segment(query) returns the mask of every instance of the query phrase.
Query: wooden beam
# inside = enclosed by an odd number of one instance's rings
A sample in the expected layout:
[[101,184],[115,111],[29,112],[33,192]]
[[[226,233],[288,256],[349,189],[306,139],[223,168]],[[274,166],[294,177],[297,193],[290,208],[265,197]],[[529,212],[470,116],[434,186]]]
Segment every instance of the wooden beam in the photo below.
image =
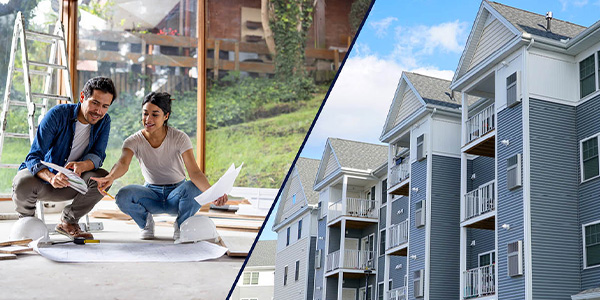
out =
[[315,48],[319,48],[321,49],[326,48],[326,33],[325,10],[326,7],[325,0],[316,0],[315,10],[314,15],[315,42]]
[[197,158],[199,167],[203,173],[205,172],[206,126],[206,32],[205,28],[206,20],[205,18],[206,14],[207,0],[198,0],[197,5],[197,31],[197,62],[198,77],[197,84]]
[[[60,19],[64,27],[66,40],[67,52],[67,57],[69,69],[73,99],[76,102],[79,94],[77,88],[78,87],[77,80],[78,40],[78,35],[77,31],[78,25],[78,4],[77,0],[62,0],[60,3]],[[63,79],[62,72],[59,72],[60,92],[62,95],[66,95],[66,78]]]
[[240,70],[239,59],[239,42],[236,41],[235,44],[234,58],[235,64],[235,71],[239,71]]
[[219,74],[220,51],[220,41],[218,40],[216,41],[215,42],[215,46],[213,54],[213,62],[214,66],[213,71],[213,78],[216,82],[218,80]]

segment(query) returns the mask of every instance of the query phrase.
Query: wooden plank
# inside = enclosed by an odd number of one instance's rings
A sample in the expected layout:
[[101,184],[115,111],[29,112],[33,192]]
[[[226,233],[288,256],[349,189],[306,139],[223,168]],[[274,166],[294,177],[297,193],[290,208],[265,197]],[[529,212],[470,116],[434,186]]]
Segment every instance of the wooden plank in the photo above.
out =
[[235,71],[239,71],[240,70],[239,59],[239,42],[236,42],[235,45],[234,53]]
[[[114,51],[90,50],[80,49],[79,54],[80,60],[95,60],[105,62],[119,62],[139,64],[149,64],[163,66],[196,67],[196,58],[191,57],[164,55],[143,55],[139,53],[129,53],[123,54]],[[140,58],[145,57],[145,60]]]
[[339,52],[336,48],[336,50],[334,50],[334,69],[337,71],[339,68],[339,63],[340,59],[339,55]]
[[13,240],[0,242],[0,247],[14,245],[26,245],[33,241],[31,240],[33,239],[24,239],[20,240]]
[[32,248],[20,245],[10,245],[12,246],[8,246],[0,247],[0,253],[14,254],[19,253],[31,251],[34,249]]
[[215,48],[213,54],[213,65],[214,63],[213,71],[214,81],[218,80],[219,74],[220,51],[220,41],[216,40],[218,41],[215,41]]
[[0,255],[0,260],[4,260],[15,259],[18,257],[14,254],[10,254],[2,253]]

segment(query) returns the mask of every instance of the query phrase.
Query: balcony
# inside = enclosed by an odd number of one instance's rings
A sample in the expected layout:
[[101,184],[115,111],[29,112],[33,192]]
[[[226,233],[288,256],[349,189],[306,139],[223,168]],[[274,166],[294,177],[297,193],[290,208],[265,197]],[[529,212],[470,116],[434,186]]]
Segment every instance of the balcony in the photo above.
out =
[[464,280],[464,287],[463,298],[465,299],[481,297],[490,295],[495,294],[495,265],[494,264],[485,266],[468,270],[463,272]]
[[339,250],[328,254],[326,258],[326,272],[329,272],[340,269],[351,270],[357,270],[361,272],[367,269],[375,270],[374,255],[374,251],[364,250],[344,250],[343,265],[340,260],[341,251]]
[[408,227],[409,219],[393,225],[388,228],[388,234],[387,249],[386,254],[393,255],[407,256],[407,251],[406,247],[400,247],[402,246],[406,246],[408,241]]
[[[367,220],[373,222],[377,222],[378,216],[377,202],[374,200],[355,198],[346,198],[345,211],[342,199],[329,205],[328,215],[329,225],[336,223],[340,217],[344,216],[353,218],[353,221],[358,221],[360,224],[360,219]],[[355,222],[349,222],[357,228],[365,227]]]
[[406,300],[407,298],[407,287],[399,287],[401,288],[394,289],[387,292],[387,299],[390,300]]
[[468,119],[465,124],[466,128],[466,144],[463,148],[463,151],[469,154],[493,157],[495,156],[495,131],[496,125],[495,106],[492,104]]
[[464,217],[463,222],[471,221],[467,224],[462,224],[468,227],[493,230],[495,227],[495,217],[490,213],[495,211],[495,180],[489,182],[470,192],[465,194],[463,206],[464,212]]
[[390,168],[389,181],[390,189],[388,190],[391,194],[408,196],[409,191],[409,187],[408,180],[410,176],[410,157],[406,156],[401,163]]

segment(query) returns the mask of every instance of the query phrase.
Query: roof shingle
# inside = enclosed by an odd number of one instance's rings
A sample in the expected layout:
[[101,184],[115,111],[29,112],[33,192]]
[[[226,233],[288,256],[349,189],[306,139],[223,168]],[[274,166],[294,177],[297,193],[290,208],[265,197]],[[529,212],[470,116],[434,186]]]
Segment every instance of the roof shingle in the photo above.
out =
[[299,157],[297,161],[295,166],[298,172],[300,181],[307,200],[308,204],[317,204],[319,199],[318,198],[318,193],[313,190],[313,185],[319,166],[320,160]]
[[336,138],[329,138],[330,144],[342,168],[348,168],[362,170],[374,170],[376,169],[387,160],[387,146],[347,140]]
[[246,266],[275,266],[276,247],[277,241],[275,240],[259,240],[256,244],[254,248]]

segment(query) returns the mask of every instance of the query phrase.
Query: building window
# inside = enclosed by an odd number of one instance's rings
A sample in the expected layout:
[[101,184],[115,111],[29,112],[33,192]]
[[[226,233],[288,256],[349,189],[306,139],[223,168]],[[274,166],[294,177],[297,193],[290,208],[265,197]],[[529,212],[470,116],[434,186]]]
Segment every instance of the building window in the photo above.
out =
[[595,266],[600,266],[600,221],[590,224],[584,226],[584,235],[583,239],[584,245],[584,268]]
[[300,261],[296,261],[295,266],[295,281],[298,281],[299,277],[299,271],[300,265]]
[[284,273],[283,284],[284,286],[287,285],[288,270],[288,266],[285,266],[284,269]]
[[384,283],[379,283],[378,286],[378,298],[379,300],[383,300],[384,298],[384,292],[385,294],[384,287]]
[[293,194],[292,199],[292,204],[295,204],[296,202],[296,194]]
[[286,244],[287,247],[290,243],[290,235],[291,229],[289,226],[287,229]]
[[598,154],[598,135],[581,142],[581,150],[582,182],[598,176],[600,173],[600,166]]
[[302,222],[303,224],[302,220],[299,220],[298,224],[297,239],[300,240],[302,235]]
[[580,82],[580,97],[582,98],[590,94],[596,90],[595,75],[595,59],[594,54],[579,62]]
[[381,256],[385,254],[386,236],[386,231],[384,228],[380,233],[380,240],[379,255]]
[[387,202],[387,179],[386,179],[382,181],[381,200],[382,198],[381,203],[384,204]]
[[243,285],[258,285],[259,273],[260,272],[244,272],[243,275]]

